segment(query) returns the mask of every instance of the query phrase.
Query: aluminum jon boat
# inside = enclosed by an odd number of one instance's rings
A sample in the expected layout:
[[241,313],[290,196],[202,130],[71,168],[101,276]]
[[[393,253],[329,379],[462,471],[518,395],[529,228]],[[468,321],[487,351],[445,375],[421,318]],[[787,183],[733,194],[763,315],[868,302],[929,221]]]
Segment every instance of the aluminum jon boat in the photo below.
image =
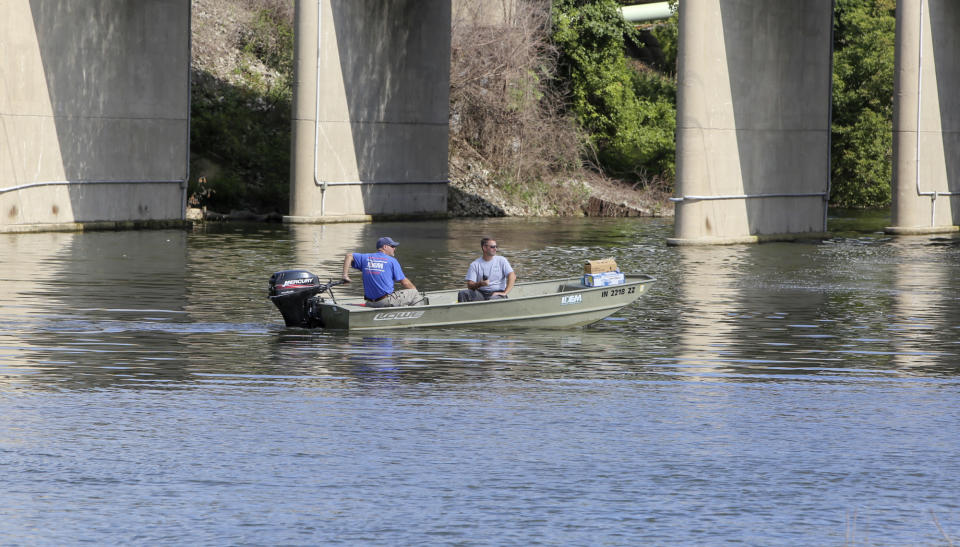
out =
[[473,326],[572,327],[590,324],[611,315],[638,299],[656,279],[645,274],[626,274],[622,284],[594,287],[583,285],[580,277],[531,282],[516,283],[508,299],[457,303],[458,289],[422,292],[420,301],[413,306],[397,307],[375,307],[358,297],[334,298],[332,288],[344,281],[333,281],[322,285],[316,275],[304,270],[287,270],[272,274],[270,280],[269,297],[280,311],[287,326],[355,331],[425,327]]

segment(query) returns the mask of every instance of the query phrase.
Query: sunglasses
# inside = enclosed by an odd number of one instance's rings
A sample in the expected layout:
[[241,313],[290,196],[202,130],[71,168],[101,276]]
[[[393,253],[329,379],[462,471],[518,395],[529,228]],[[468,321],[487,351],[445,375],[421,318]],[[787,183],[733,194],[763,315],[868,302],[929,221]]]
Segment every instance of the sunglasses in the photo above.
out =
[[486,245],[487,248],[496,249],[498,249],[498,245]]

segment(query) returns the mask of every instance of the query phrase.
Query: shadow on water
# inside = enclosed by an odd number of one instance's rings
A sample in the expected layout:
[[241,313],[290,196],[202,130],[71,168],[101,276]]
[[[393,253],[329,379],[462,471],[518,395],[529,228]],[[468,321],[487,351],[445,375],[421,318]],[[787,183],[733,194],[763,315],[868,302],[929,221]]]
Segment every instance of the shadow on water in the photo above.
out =
[[31,377],[39,379],[48,374],[61,388],[88,387],[113,384],[115,377],[134,377],[139,366],[147,365],[152,376],[161,376],[168,380],[182,380],[185,376],[184,369],[168,357],[184,351],[182,335],[189,320],[187,313],[187,233],[180,231],[135,231],[88,234],[8,235],[2,242],[9,252],[15,246],[18,260],[13,268],[5,268],[2,283],[12,297],[0,313],[9,327],[2,363],[31,369]]
[[875,236],[882,235],[885,228],[892,224],[890,209],[845,209],[831,208],[828,213],[828,229],[833,237],[858,237],[869,234]]

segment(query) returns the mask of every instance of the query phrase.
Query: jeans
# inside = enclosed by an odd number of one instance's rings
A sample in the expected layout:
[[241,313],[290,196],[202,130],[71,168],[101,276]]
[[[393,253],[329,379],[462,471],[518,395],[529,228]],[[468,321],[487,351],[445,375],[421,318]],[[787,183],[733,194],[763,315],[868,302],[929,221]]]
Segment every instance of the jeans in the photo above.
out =
[[506,298],[506,295],[493,295],[493,293],[485,291],[468,289],[459,290],[458,297],[458,302],[473,302]]

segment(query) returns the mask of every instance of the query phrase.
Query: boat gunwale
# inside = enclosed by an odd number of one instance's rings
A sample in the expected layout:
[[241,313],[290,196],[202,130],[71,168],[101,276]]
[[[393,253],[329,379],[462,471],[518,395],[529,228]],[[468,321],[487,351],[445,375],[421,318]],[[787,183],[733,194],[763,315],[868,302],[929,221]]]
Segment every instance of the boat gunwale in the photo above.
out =
[[[606,289],[643,285],[655,282],[656,278],[647,274],[625,274],[625,277],[641,277],[645,278],[613,285],[608,285],[592,287],[585,286],[567,291],[549,293],[512,298],[469,302],[456,302],[421,305],[386,307],[368,307],[359,305],[353,302],[347,302],[340,304],[324,300],[318,303],[320,306],[340,308],[346,310],[349,314],[360,313],[358,314],[381,312],[389,310],[427,309],[466,305],[499,304],[552,297],[559,295],[568,295]],[[527,285],[553,283],[568,282],[579,279],[577,276],[561,278],[524,282],[516,285]],[[445,289],[434,291],[425,291],[420,294],[427,296],[431,293],[444,293],[458,291],[462,289]],[[629,305],[632,301],[620,306]]]

